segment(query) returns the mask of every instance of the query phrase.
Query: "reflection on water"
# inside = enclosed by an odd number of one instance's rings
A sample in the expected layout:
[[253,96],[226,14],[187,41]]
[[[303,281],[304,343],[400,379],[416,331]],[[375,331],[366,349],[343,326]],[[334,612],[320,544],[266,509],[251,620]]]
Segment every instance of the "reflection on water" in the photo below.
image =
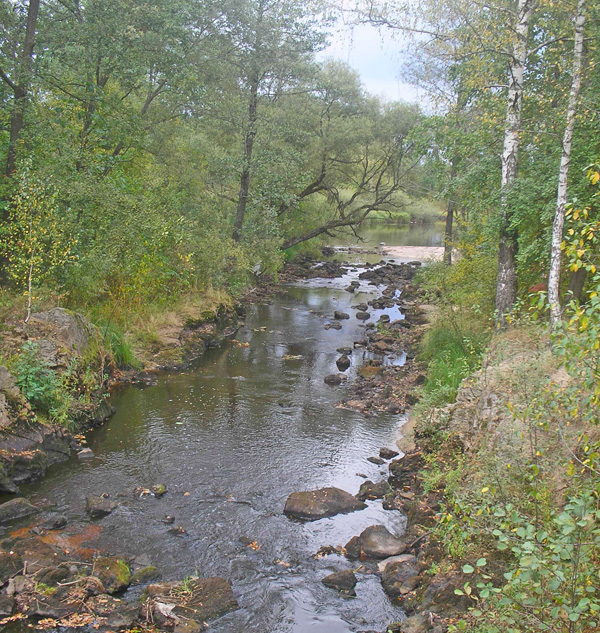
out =
[[443,246],[444,223],[424,224],[407,224],[399,225],[384,221],[371,220],[364,223],[358,232],[361,238],[365,240],[365,247],[369,248],[378,245],[382,242],[389,246]]
[[[23,492],[48,497],[69,514],[71,521],[85,521],[85,495],[107,492],[124,504],[102,521],[103,531],[94,545],[116,553],[147,554],[167,579],[182,578],[197,571],[202,575],[221,575],[230,579],[242,608],[214,624],[212,631],[269,633],[347,633],[368,629],[380,630],[402,614],[384,595],[377,577],[360,573],[356,599],[345,600],[319,582],[324,575],[353,565],[337,555],[318,560],[311,557],[322,545],[339,545],[376,522],[400,535],[406,524],[400,513],[383,511],[380,501],[369,502],[366,510],[308,524],[293,523],[281,513],[287,496],[292,491],[331,485],[356,493],[362,480],[357,471],[378,482],[387,470],[365,461],[383,446],[394,446],[402,418],[389,414],[368,418],[358,413],[333,407],[348,387],[327,387],[322,378],[336,371],[337,347],[352,347],[354,341],[364,337],[364,328],[350,306],[371,298],[366,285],[352,295],[333,284],[329,287],[322,282],[292,288],[269,305],[252,306],[237,343],[211,352],[196,370],[160,377],[157,386],[141,389],[130,387],[113,395],[116,417],[90,436],[90,445],[97,457],[89,463],[70,462],[53,468],[43,482]],[[137,497],[131,493],[136,486],[149,486],[159,482],[167,485],[169,492],[161,499]],[[161,519],[169,513],[189,533],[185,538],[170,536]],[[324,328],[336,309],[352,314],[339,331]],[[356,375],[359,356],[353,354],[350,378]],[[244,538],[260,543],[256,552],[245,545]]]

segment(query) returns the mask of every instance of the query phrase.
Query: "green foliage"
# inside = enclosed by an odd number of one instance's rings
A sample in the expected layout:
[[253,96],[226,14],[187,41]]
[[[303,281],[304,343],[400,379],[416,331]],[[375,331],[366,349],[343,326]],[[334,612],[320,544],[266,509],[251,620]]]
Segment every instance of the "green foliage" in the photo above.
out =
[[515,566],[504,574],[507,581],[498,600],[498,605],[518,613],[520,617],[506,616],[506,622],[516,631],[554,630],[567,632],[591,630],[598,626],[600,615],[600,586],[597,573],[598,555],[600,551],[600,512],[595,494],[590,490],[586,490],[569,498],[562,511],[550,522],[542,526],[521,515],[512,507],[496,509],[494,514],[502,521],[493,533],[498,539],[498,549],[511,551],[515,558]]
[[18,190],[8,206],[8,220],[0,235],[0,255],[6,258],[8,275],[13,281],[17,289],[24,289],[29,296],[29,306],[31,306],[33,289],[45,282],[57,281],[57,275],[74,259],[73,248],[75,242],[71,233],[69,209],[60,210],[57,202],[58,194],[51,185],[47,184],[32,173],[30,165],[25,164],[20,171]]
[[[566,318],[555,333],[553,341],[557,352],[561,354],[565,367],[577,380],[585,397],[578,405],[593,418],[600,409],[600,219],[594,217],[593,208],[588,207],[580,209],[574,207],[568,210],[567,218],[568,222],[567,235],[562,247],[568,259],[569,269],[574,272],[584,270],[587,276],[587,292],[581,303],[575,299],[571,300],[566,307]],[[600,167],[593,165],[588,169],[588,178],[591,184],[596,190],[592,199],[595,203],[600,197],[597,188],[600,178]]]
[[70,367],[61,376],[53,369],[39,356],[39,345],[28,341],[23,347],[15,365],[16,381],[24,396],[31,404],[36,411],[47,417],[52,421],[70,427],[69,410],[73,402],[73,397],[67,386],[74,369]]

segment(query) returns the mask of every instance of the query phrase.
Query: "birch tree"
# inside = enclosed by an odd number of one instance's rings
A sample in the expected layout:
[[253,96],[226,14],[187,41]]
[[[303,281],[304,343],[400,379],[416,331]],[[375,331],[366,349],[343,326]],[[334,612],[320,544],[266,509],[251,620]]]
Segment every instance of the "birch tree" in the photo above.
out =
[[514,34],[513,50],[509,58],[507,103],[502,156],[501,199],[501,214],[500,237],[498,255],[498,270],[496,294],[496,325],[501,328],[507,326],[507,315],[512,311],[517,295],[517,281],[516,258],[518,247],[516,230],[512,227],[512,215],[508,199],[508,195],[517,178],[522,112],[524,71],[528,53],[528,39],[531,20],[537,5],[537,0],[518,0],[518,4]]
[[550,309],[551,328],[555,328],[561,318],[561,310],[559,294],[561,259],[561,245],[563,238],[563,231],[567,198],[567,191],[572,142],[576,119],[577,105],[582,79],[582,66],[585,22],[586,18],[586,0],[578,0],[575,21],[575,34],[573,56],[572,82],[567,109],[566,126],[564,131],[560,164],[556,210],[553,225],[550,267],[548,283],[548,297]]

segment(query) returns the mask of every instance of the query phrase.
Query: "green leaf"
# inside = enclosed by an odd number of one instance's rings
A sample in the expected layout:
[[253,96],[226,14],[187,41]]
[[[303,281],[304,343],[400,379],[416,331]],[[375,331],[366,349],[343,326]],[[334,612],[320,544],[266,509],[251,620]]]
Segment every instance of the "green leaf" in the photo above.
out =
[[465,564],[462,569],[463,573],[468,574],[472,574],[475,570],[471,565],[467,564]]

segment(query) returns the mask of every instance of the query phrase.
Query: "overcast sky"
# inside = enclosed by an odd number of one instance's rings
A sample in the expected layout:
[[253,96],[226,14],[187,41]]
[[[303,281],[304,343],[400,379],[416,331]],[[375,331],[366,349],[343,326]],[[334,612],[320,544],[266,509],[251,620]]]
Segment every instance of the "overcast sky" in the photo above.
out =
[[381,30],[368,25],[362,25],[351,27],[340,24],[339,28],[330,38],[330,46],[318,55],[319,59],[325,59],[331,57],[341,60],[347,63],[358,72],[367,91],[378,96],[387,101],[399,101],[417,102],[420,97],[415,87],[402,82],[399,77],[402,61],[399,52],[401,45],[393,36],[389,30]]

